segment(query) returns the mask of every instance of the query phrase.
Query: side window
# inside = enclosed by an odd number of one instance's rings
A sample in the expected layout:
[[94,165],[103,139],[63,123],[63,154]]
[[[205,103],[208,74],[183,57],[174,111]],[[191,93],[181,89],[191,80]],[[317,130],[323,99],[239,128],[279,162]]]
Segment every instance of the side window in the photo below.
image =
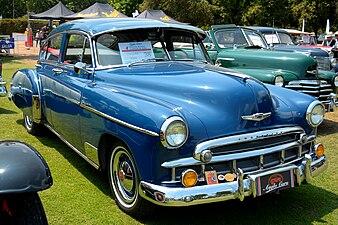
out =
[[183,59],[205,59],[202,53],[201,54],[200,46],[194,41],[193,36],[180,35],[176,35],[171,37],[171,41],[173,46],[174,56],[169,50],[170,56],[176,60]]
[[82,62],[88,64],[86,65],[91,65],[92,63],[92,59],[89,41],[87,37],[81,34],[69,34],[71,35],[67,35],[67,41],[65,55],[63,61],[66,64],[74,64],[78,62]]
[[99,36],[96,41],[96,48],[98,56],[99,64],[103,66],[114,65],[122,64],[122,60],[120,54],[118,43],[119,40],[118,37],[112,34],[104,34],[100,36]]
[[40,60],[57,61],[60,55],[60,49],[62,41],[62,34],[58,34],[56,35],[55,35],[46,41],[43,45],[40,52],[40,56],[39,58]]

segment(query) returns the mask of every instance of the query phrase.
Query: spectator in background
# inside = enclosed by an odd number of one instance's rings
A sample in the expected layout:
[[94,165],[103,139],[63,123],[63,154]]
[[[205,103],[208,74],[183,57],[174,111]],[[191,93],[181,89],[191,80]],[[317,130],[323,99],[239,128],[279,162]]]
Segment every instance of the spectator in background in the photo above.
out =
[[332,32],[329,32],[327,35],[327,46],[329,46],[333,47],[335,44],[336,43],[336,39],[332,37],[334,37],[334,36]]
[[39,36],[40,31],[38,29],[35,35],[36,47],[38,46],[40,38],[40,34]]

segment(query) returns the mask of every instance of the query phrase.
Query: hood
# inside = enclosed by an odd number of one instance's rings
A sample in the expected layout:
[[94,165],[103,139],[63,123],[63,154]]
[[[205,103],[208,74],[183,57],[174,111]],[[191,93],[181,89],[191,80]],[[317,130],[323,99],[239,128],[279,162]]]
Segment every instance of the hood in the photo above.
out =
[[[276,124],[272,100],[268,90],[261,82],[247,76],[228,70],[216,67],[208,64],[194,63],[168,62],[157,62],[159,63],[134,65],[129,67],[123,67],[107,71],[97,71],[97,84],[103,78],[102,85],[109,85],[114,92],[150,102],[153,104],[153,108],[158,108],[159,105],[165,106],[170,110],[172,114],[180,114],[187,122],[189,127],[190,118],[195,117],[203,124],[209,137],[214,137],[231,134],[256,130]],[[273,114],[269,117],[261,122],[255,122],[247,120],[243,120],[240,116],[245,116],[252,115],[256,113],[271,113]],[[138,109],[138,113],[142,112],[142,107],[134,107]],[[157,113],[161,113],[159,109]]]
[[284,52],[261,49],[254,49],[238,48],[236,49],[221,49],[218,55],[218,58],[230,58],[233,60],[222,61],[222,66],[229,68],[257,69],[282,69],[293,73],[300,79],[306,79],[315,78],[315,75],[307,74],[307,71],[316,69],[316,61],[312,57],[301,54],[297,54],[288,52]]
[[301,47],[302,46],[292,45],[275,45],[274,48],[275,50],[280,51],[293,52],[300,53],[312,56],[313,57],[317,56],[318,57],[329,57],[329,54],[325,51],[319,48]]

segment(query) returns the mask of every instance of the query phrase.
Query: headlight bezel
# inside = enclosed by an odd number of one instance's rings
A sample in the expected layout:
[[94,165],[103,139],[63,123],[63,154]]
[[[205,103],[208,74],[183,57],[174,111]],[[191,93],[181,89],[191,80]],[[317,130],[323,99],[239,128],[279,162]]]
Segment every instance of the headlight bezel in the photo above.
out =
[[[323,104],[320,101],[316,100],[315,99],[308,107],[306,113],[306,120],[309,125],[314,128],[317,127],[323,122],[325,113],[325,108]],[[320,122],[315,123],[312,117],[314,112],[314,111],[317,107],[321,107],[322,109],[322,118],[318,121]]]
[[[177,116],[172,116],[165,120],[161,127],[160,133],[160,137],[162,145],[167,148],[170,149],[176,149],[184,145],[188,137],[189,131],[188,127],[186,123],[181,117]],[[179,144],[175,145],[170,141],[168,139],[167,134],[168,136],[168,131],[171,126],[175,126],[175,123],[178,123],[184,126],[185,133],[182,135],[185,135],[181,142]]]
[[274,85],[279,87],[283,87],[285,82],[285,81],[283,77],[283,76],[278,75],[278,77],[277,75],[274,79]]
[[336,87],[338,87],[338,75],[336,75],[333,79],[333,85]]

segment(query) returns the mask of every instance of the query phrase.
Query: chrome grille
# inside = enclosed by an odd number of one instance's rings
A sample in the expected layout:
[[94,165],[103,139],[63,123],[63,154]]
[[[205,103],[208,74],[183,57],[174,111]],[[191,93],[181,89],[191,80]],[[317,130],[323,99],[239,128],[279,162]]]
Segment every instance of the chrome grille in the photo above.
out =
[[333,93],[333,89],[331,85],[326,82],[328,81],[318,80],[298,80],[294,81],[290,81],[285,87],[291,89],[307,94],[308,94],[316,98],[324,104],[330,104],[330,94]]
[[325,57],[315,56],[314,58],[316,59],[318,67],[318,69],[323,70],[330,70],[331,68],[330,59],[329,57]]
[[[313,143],[315,136],[311,136],[304,139],[305,131],[299,127],[288,127],[284,128],[261,131],[221,138],[204,142],[198,145],[195,150],[195,155],[204,150],[209,150],[214,154],[210,163],[204,163],[191,157],[163,163],[161,167],[171,169],[172,180],[167,182],[162,182],[165,184],[176,183],[180,181],[180,176],[183,171],[187,169],[193,169],[198,173],[200,178],[204,178],[204,171],[216,170],[217,175],[229,173],[235,173],[239,167],[245,173],[251,173],[260,169],[265,169],[300,159],[312,149]],[[200,179],[200,185],[204,185],[203,179]]]

